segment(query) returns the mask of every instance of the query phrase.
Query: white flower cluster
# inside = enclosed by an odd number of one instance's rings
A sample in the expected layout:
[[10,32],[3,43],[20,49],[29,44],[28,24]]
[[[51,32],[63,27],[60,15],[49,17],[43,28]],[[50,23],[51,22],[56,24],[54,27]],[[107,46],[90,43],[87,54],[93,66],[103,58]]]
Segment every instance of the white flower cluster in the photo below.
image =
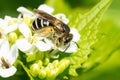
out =
[[[8,77],[14,75],[17,69],[15,68],[13,64],[17,59],[18,53],[18,49],[27,54],[27,55],[35,53],[35,50],[44,51],[49,51],[56,48],[53,42],[47,38],[46,37],[42,37],[38,36],[38,34],[33,33],[31,28],[32,22],[36,17],[33,12],[23,7],[20,7],[16,10],[22,14],[18,18],[14,18],[6,15],[4,19],[0,19],[0,76],[4,77]],[[57,51],[58,50],[63,52],[65,49],[65,52],[70,53],[76,52],[78,48],[76,43],[80,38],[80,36],[77,30],[73,28],[71,28],[70,31],[71,34],[73,34],[73,38],[71,42],[70,41],[70,46],[69,46],[66,51],[65,48],[67,46],[63,46],[57,47]],[[48,13],[52,15],[52,13],[54,10],[53,8],[46,6],[48,5],[43,4],[38,7],[39,10],[43,10]],[[65,23],[67,24],[69,21],[64,14],[56,14],[55,17],[61,20]],[[43,40],[44,38],[44,42]]]
[[17,28],[17,24],[11,24],[10,20],[11,22],[11,20],[14,21],[18,20],[15,18],[13,18],[6,16],[5,19],[0,19],[0,76],[4,77],[8,77],[14,75],[17,70],[13,65],[17,58],[18,54],[18,49],[16,45],[17,44],[12,44],[12,46],[9,42],[8,34],[9,35],[14,34],[13,31],[15,31]]

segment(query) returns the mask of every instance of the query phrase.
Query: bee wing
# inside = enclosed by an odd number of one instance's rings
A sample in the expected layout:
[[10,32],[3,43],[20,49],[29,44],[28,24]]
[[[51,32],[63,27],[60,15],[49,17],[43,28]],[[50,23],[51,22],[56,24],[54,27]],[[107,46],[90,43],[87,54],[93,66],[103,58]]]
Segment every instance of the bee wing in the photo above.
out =
[[44,19],[47,19],[50,23],[54,24],[54,23],[56,19],[56,18],[45,12],[41,10],[35,9],[34,8],[34,12],[38,14],[38,16]]
[[49,26],[50,27],[45,27],[38,30],[35,30],[35,32],[38,36],[47,37],[51,35],[51,34],[55,32],[54,31],[53,27]]
[[67,26],[69,25],[67,25],[60,20],[45,12],[41,10],[35,9],[34,8],[34,12],[38,14],[38,16],[49,21],[53,26],[55,29],[60,31],[63,32],[69,33],[70,31],[69,27]]

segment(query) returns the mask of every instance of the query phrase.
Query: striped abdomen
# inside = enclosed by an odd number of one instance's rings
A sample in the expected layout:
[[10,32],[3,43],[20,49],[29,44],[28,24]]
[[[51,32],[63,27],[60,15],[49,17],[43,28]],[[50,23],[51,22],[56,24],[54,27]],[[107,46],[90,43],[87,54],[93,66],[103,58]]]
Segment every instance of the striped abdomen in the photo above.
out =
[[49,21],[45,19],[38,18],[34,20],[32,26],[33,31],[34,30],[38,30],[45,27],[52,26],[52,25]]

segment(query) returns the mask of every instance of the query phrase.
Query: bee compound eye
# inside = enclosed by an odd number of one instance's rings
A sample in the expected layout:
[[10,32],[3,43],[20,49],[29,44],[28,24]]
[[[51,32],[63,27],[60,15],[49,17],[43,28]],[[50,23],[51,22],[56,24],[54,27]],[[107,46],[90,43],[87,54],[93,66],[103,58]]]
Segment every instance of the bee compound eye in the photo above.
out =
[[66,35],[64,38],[64,44],[66,44],[70,42],[72,40],[73,36],[72,34],[68,34],[70,35]]
[[62,40],[62,38],[58,38],[58,41],[61,42]]

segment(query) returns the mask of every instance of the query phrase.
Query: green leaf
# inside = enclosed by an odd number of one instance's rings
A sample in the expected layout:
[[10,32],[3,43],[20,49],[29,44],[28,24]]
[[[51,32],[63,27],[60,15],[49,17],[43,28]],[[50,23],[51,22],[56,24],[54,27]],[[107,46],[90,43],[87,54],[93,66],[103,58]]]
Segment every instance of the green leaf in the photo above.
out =
[[[100,64],[105,62],[112,54],[119,50],[120,50],[120,40],[119,42],[120,34],[120,27],[117,27],[119,26],[114,24],[116,23],[110,21],[103,23],[100,25],[105,25],[105,27],[100,29],[100,32],[99,32],[97,37],[100,37],[98,41],[97,41],[95,45],[94,45],[91,47],[95,49],[91,52],[91,55],[89,59],[83,64],[82,68],[84,68],[84,71],[90,70],[92,68]],[[104,53],[103,51],[104,49]]]
[[[111,0],[105,0],[107,1],[102,0],[88,12],[81,16],[83,17],[81,18],[80,19],[81,15],[78,14],[77,20],[76,24],[74,24],[75,26],[79,31],[81,35],[81,38],[78,44],[79,44],[80,48],[79,51],[71,56],[71,63],[72,65],[70,67],[70,75],[75,76],[77,76],[78,75],[76,71],[76,69],[81,68],[83,63],[87,60],[88,60],[88,55],[90,55],[92,50],[91,47],[94,43],[95,44],[98,39],[97,38],[97,32],[99,31],[98,26],[103,15],[105,10],[106,10],[111,2]],[[100,53],[96,53],[94,54],[98,54]]]
[[[95,43],[96,44],[92,46],[93,52],[92,50],[91,54],[86,62],[82,65],[80,70],[78,71],[81,72],[87,72],[82,75],[77,76],[79,77],[72,78],[72,80],[80,80],[78,79],[83,80],[99,80],[103,79],[104,80],[108,80],[119,79],[119,75],[117,76],[115,75],[119,74],[119,65],[120,67],[119,59],[120,53],[119,55],[120,51],[120,39],[119,41],[120,35],[120,27],[119,20],[118,20],[120,17],[118,13],[119,13],[118,11],[114,12],[114,14],[112,14],[113,12],[113,10],[109,9],[105,15],[104,15],[102,20],[100,24],[101,27],[98,29],[100,30],[97,35],[98,35],[99,40]],[[96,68],[93,67],[97,66],[98,65],[100,66]],[[100,64],[102,63],[102,65],[99,65]],[[93,70],[90,69],[93,68],[95,69],[91,69]],[[89,71],[87,70],[91,70]]]

